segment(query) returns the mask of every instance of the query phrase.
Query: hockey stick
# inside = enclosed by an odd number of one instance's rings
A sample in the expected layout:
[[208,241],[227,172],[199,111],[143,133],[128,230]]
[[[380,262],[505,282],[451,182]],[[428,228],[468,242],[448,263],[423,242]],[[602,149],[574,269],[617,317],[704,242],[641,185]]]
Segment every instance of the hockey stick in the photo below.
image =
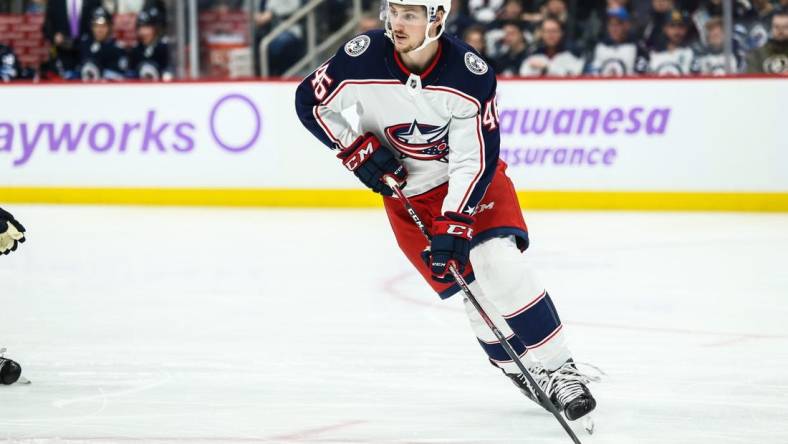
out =
[[[558,421],[575,444],[581,444],[578,438],[566,421],[557,410],[546,394],[536,382],[503,335],[487,314],[473,294],[464,278],[454,265],[450,264],[449,269],[456,282],[460,287],[466,297],[472,304],[503,347],[507,354],[517,366],[533,388],[542,407],[551,412]],[[431,236],[426,227],[408,199],[401,190],[398,182],[392,176],[384,176],[384,181],[399,199],[407,212],[429,243]]]

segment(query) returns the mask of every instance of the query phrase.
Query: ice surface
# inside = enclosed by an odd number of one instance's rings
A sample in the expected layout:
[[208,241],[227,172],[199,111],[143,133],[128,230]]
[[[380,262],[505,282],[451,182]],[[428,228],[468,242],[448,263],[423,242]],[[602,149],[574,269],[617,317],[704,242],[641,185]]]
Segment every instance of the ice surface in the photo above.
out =
[[[153,442],[158,443],[569,443],[554,419],[527,400],[486,361],[467,324],[460,300],[439,301],[399,254],[382,210],[352,211],[36,206],[9,206],[29,229],[29,241],[15,254],[0,259],[0,345],[6,345],[34,384],[0,387],[0,440],[67,443]],[[788,443],[788,215],[744,214],[528,212],[533,247],[528,254],[558,306],[577,359],[593,363],[608,372],[605,382],[592,387],[599,401],[594,437],[579,435],[584,443]]]

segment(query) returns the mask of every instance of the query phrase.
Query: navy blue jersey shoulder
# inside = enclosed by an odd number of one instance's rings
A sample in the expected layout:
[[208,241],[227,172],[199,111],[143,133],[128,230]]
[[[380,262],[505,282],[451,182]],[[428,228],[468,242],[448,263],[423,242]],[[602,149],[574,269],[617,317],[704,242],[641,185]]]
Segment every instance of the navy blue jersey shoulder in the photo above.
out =
[[333,72],[336,77],[335,81],[340,82],[344,80],[389,79],[394,77],[386,65],[382,61],[393,56],[393,46],[383,30],[374,30],[359,35],[349,40],[340,48],[329,62]]
[[444,34],[441,38],[441,57],[443,66],[435,83],[437,85],[449,87],[460,91],[477,99],[482,105],[494,96],[497,84],[494,70],[483,59],[474,49],[461,40],[454,36]]

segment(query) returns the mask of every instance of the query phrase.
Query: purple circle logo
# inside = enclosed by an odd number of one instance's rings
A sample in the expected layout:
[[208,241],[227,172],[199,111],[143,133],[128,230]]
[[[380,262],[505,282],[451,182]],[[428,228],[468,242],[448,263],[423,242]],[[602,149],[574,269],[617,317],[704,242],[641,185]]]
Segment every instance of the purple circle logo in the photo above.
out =
[[[239,153],[249,149],[258,141],[262,128],[262,117],[257,107],[252,100],[241,94],[235,93],[226,95],[216,102],[211,111],[209,124],[212,136],[214,140],[219,146],[228,151],[235,153]],[[235,100],[240,101],[247,105],[254,117],[254,129],[253,134],[248,141],[240,145],[236,146],[231,145],[225,142],[220,135],[216,123],[216,117],[221,107],[231,100]]]

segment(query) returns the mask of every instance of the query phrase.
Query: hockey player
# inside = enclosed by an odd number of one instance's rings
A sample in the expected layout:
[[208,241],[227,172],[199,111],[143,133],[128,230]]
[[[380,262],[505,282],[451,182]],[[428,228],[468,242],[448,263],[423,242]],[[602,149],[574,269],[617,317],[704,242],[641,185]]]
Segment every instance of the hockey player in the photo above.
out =
[[[25,228],[8,212],[0,208],[0,255],[6,255],[16,250],[19,244],[25,242]],[[16,362],[4,357],[5,348],[0,348],[0,385],[9,385],[15,383],[20,379],[21,371],[21,366]]]
[[0,255],[7,255],[16,250],[20,243],[25,243],[25,228],[9,213],[1,208],[0,209]]
[[112,16],[104,7],[95,8],[92,17],[92,28],[93,36],[84,35],[80,43],[81,65],[81,78],[86,81],[93,81],[101,79],[116,80],[121,79],[128,66],[128,60],[125,52],[112,36]]
[[138,43],[130,52],[129,65],[129,77],[155,81],[160,80],[169,81],[173,79],[173,71],[170,61],[170,49],[166,38],[161,37],[161,29],[164,17],[157,7],[153,7],[142,11],[138,14],[136,24]]
[[[596,402],[586,386],[591,378],[579,372],[566,345],[562,325],[549,294],[536,280],[522,252],[529,246],[528,233],[512,182],[506,175],[506,164],[499,159],[500,132],[496,106],[496,74],[471,47],[442,31],[450,9],[450,0],[389,0],[383,3],[384,29],[361,34],[351,40],[298,86],[295,103],[298,115],[305,127],[329,148],[336,149],[339,160],[372,190],[383,195],[384,207],[401,250],[442,299],[460,292],[449,271],[451,263],[462,271],[475,295],[507,338],[512,348],[527,361],[540,385],[569,420],[575,420],[594,410]],[[491,362],[501,369],[528,397],[534,397],[519,371],[468,300],[464,302],[472,327]],[[432,234],[429,251],[423,236],[382,179],[386,175],[396,178]],[[358,125],[351,124],[342,114],[348,110],[356,110]]]

